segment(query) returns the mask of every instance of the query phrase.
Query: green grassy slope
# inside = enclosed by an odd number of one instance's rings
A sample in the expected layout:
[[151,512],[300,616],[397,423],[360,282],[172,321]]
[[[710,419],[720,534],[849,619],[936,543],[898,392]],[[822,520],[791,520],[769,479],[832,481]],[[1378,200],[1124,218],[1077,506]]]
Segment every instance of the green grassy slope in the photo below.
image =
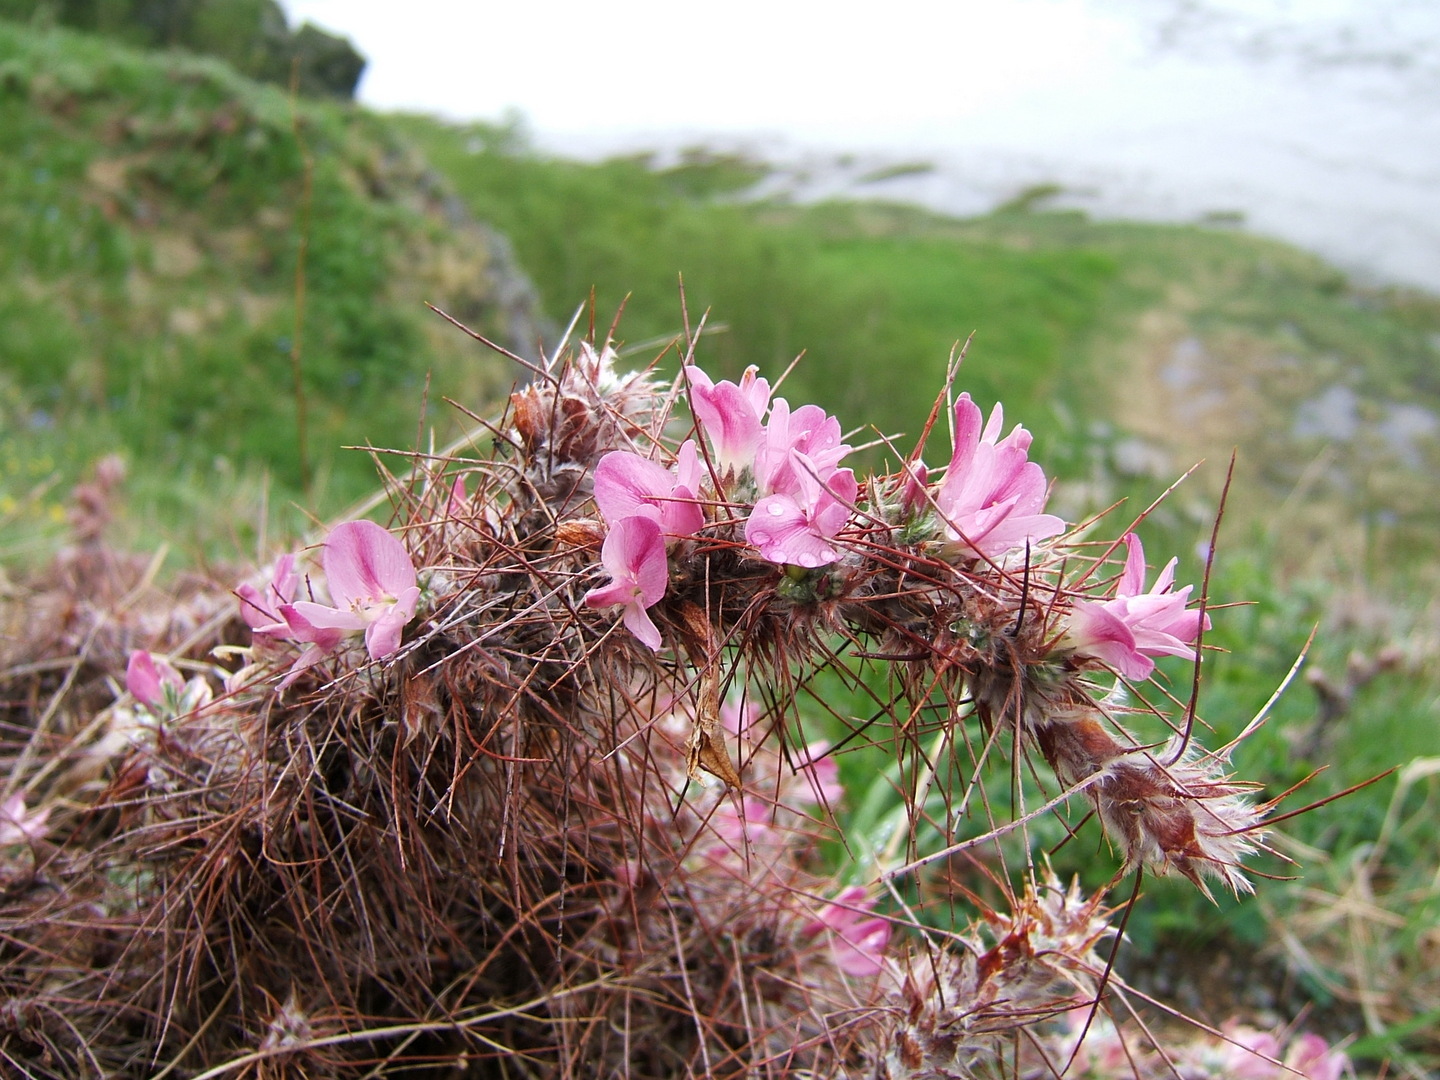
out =
[[[136,477],[186,478],[201,489],[266,470],[281,504],[302,494],[299,410],[303,398],[309,458],[322,506],[334,506],[374,486],[374,468],[363,454],[337,452],[345,442],[405,447],[413,445],[426,376],[433,374],[432,395],[452,394],[479,406],[495,399],[509,375],[423,307],[422,299],[446,306],[503,339],[510,331],[494,298],[498,282],[484,234],[443,214],[443,191],[379,119],[350,107],[291,101],[284,92],[247,81],[216,61],[144,54],[62,31],[39,32],[0,22],[0,399],[5,408],[4,439],[47,449],[63,489],[88,459],[116,448],[131,459]],[[303,394],[295,392],[292,361],[298,296],[295,268],[302,246],[305,254],[301,358]]]

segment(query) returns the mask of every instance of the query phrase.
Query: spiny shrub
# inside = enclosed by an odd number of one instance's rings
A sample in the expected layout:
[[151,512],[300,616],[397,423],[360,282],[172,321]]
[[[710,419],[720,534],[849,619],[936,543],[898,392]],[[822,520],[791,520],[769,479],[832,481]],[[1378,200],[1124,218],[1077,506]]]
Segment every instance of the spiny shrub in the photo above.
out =
[[[1048,482],[1028,456],[1029,434],[946,389],[930,418],[953,420],[947,467],[931,472],[915,449],[893,475],[856,478],[838,421],[811,404],[794,408],[752,369],[739,383],[711,381],[690,356],[674,385],[615,372],[609,348],[589,345],[539,368],[470,451],[418,456],[408,479],[389,478],[390,526],[351,520],[240,585],[196,582],[161,595],[143,565],[105,548],[101,533],[113,466],[77,500],[75,546],[7,609],[4,748],[7,763],[0,1055],[32,1076],[1018,1077],[1340,1075],[1344,1059],[1323,1046],[1234,1029],[1226,1041],[1169,1050],[1117,1032],[1106,1016],[1129,998],[1108,969],[1116,933],[1108,896],[1058,881],[1032,853],[1031,827],[1066,802],[1089,803],[1129,872],[1178,873],[1203,888],[1249,889],[1242,862],[1262,846],[1267,806],[1194,736],[1193,708],[1154,682],[1157,655],[1198,661],[1208,617],[1167,565],[1150,587],[1138,537],[1104,542],[1044,511]],[[839,753],[865,745],[894,761],[899,817],[890,837],[838,837],[864,853],[835,870]],[[872,718],[830,711],[851,729],[828,744],[807,736],[802,711],[821,674],[851,678],[846,653],[883,659],[891,675]],[[1004,818],[983,793],[995,776],[1007,788],[1036,782],[1047,802]],[[971,914],[957,928],[935,916],[959,905]]]

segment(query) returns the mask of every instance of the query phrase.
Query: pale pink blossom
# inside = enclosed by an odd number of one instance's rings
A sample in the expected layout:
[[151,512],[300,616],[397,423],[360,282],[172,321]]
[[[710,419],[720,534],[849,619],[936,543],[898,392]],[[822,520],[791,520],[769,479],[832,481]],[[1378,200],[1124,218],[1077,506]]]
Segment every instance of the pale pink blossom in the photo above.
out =
[[862,886],[852,886],[843,890],[837,897],[822,908],[817,919],[807,924],[804,932],[812,936],[828,932],[836,966],[846,975],[857,978],[870,978],[882,970],[885,950],[891,934],[891,925],[888,920],[873,915],[873,901],[867,899],[867,890]]
[[23,793],[15,792],[0,805],[0,846],[22,843],[30,843],[43,838],[47,831],[46,822],[49,812],[48,807],[32,813],[27,809]]
[[589,607],[600,608],[621,605],[624,625],[646,646],[657,652],[661,646],[661,634],[646,611],[663,597],[668,583],[668,565],[664,540],[660,524],[651,517],[633,516],[620,519],[613,525],[602,546],[602,563],[613,579],[610,584],[589,591],[582,601]]
[[1284,1060],[1286,1066],[1302,1075],[1308,1080],[1340,1080],[1348,1064],[1348,1057],[1343,1052],[1331,1049],[1324,1039],[1311,1033],[1303,1033],[1292,1039]]
[[176,669],[163,658],[158,660],[145,650],[133,650],[126,668],[126,690],[140,703],[151,708],[161,708],[165,702],[165,687],[170,687],[176,699],[184,686],[184,680]]
[[763,419],[769,406],[770,387],[766,379],[758,378],[755,366],[748,367],[738,385],[727,380],[716,383],[698,367],[691,365],[684,368],[690,387],[691,406],[699,426],[709,442],[714,456],[714,464],[720,478],[732,473],[737,475],[753,465],[755,454],[761,440]]
[[647,517],[659,523],[665,534],[677,537],[693,536],[704,527],[704,516],[698,501],[700,470],[694,441],[687,441],[679,450],[675,471],[628,451],[613,451],[603,456],[594,471],[594,497],[603,517],[611,527],[626,518],[637,516]]
[[769,419],[755,455],[754,474],[758,492],[763,497],[774,493],[797,495],[803,483],[802,474],[816,479],[824,486],[838,467],[838,462],[852,449],[841,441],[843,436],[838,419],[827,415],[819,406],[808,404],[791,413],[786,399],[776,398],[772,405]]
[[335,648],[346,634],[363,631],[368,654],[378,661],[398,650],[404,627],[413,617],[420,597],[414,564],[402,543],[382,527],[368,520],[342,523],[333,530],[325,542],[322,562],[334,607],[306,600],[282,605],[281,612],[293,640],[311,643],[323,653]]
[[828,808],[835,808],[845,793],[840,781],[838,763],[833,755],[829,753],[829,743],[822,740],[806,744],[794,757],[796,795]]
[[290,636],[287,624],[280,612],[282,606],[294,601],[298,578],[294,568],[295,558],[294,554],[285,554],[277,560],[271,579],[262,592],[249,582],[237,586],[236,594],[240,599],[240,614],[257,638],[285,638]]
[[[1186,609],[1192,586],[1172,591],[1177,560],[1172,557],[1149,591],[1144,590],[1145,564],[1143,547],[1137,535],[1126,534],[1127,560],[1113,598],[1102,601],[1077,600],[1065,643],[1077,652],[1102,660],[1122,676],[1132,679],[1147,679],[1154,670],[1153,656],[1172,655],[1194,660],[1197,654],[1191,645],[1202,631],[1201,612]],[[1203,621],[1204,630],[1211,626],[1207,615]]]
[[1280,1041],[1274,1034],[1238,1025],[1225,1032],[1227,1041],[1221,1053],[1221,1068],[1227,1080],[1276,1080],[1286,1074],[1278,1062],[1281,1049]]
[[1324,1039],[1314,1034],[1304,1033],[1292,1038],[1282,1056],[1282,1040],[1276,1034],[1229,1022],[1224,1029],[1225,1044],[1216,1052],[1202,1047],[1194,1056],[1206,1074],[1227,1080],[1291,1080],[1298,1077],[1307,1080],[1342,1080],[1348,1065],[1348,1058],[1343,1052],[1331,1049]]
[[1046,477],[1038,464],[1027,460],[1032,436],[1020,425],[1002,440],[1003,410],[998,402],[982,432],[982,413],[966,392],[962,393],[955,406],[954,451],[944,479],[934,498],[944,521],[948,539],[962,555],[979,555],[992,559],[1030,543],[1064,532],[1065,524],[1061,518],[1042,512],[1047,495]]
[[761,718],[761,707],[753,701],[733,702],[728,700],[720,705],[720,718],[722,726],[731,734],[756,741],[751,734],[752,730]]
[[792,450],[794,489],[790,491],[768,495],[758,501],[747,518],[745,529],[746,538],[768,562],[814,568],[840,560],[841,552],[832,542],[847,523],[858,492],[858,484],[851,469],[833,470],[822,482],[816,477],[810,460],[802,453]]
[[768,838],[775,829],[773,807],[755,796],[743,796],[738,804],[726,797],[709,817],[709,828],[721,842],[709,852],[713,858],[742,853],[747,843],[757,843]]

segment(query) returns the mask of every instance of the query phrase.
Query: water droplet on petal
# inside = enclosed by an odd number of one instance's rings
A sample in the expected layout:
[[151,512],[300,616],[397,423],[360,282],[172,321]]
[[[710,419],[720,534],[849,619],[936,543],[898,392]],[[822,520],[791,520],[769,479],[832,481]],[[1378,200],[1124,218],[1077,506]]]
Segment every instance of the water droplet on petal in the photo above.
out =
[[772,503],[768,508],[768,512],[773,516],[779,516],[783,515],[784,511],[783,507],[777,503]]
[[783,550],[776,549],[771,552],[769,560],[776,563],[786,563],[789,561],[788,556]]
[[808,568],[812,568],[818,565],[818,560],[815,555],[809,552],[803,552],[798,557],[799,565]]

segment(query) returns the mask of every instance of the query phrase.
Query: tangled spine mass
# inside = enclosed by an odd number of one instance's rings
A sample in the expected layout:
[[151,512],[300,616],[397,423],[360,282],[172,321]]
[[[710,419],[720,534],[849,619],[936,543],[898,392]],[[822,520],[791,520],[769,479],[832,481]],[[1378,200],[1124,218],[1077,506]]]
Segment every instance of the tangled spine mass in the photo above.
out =
[[[0,1051],[41,1075],[147,1075],[162,1061],[182,1075],[373,1075],[461,1069],[478,1076],[988,1076],[1059,1053],[1045,1025],[1098,992],[1109,910],[1040,874],[1017,896],[992,873],[1009,913],[985,907],[966,933],[925,930],[926,871],[880,850],[861,865],[889,873],[890,893],[824,872],[820,849],[842,794],[831,749],[801,737],[800,708],[824,672],[852,679],[844,650],[889,660],[892,696],[878,697],[909,837],[927,816],[926,792],[958,782],[926,745],[955,749],[972,714],[993,745],[1040,752],[1061,787],[1092,803],[1127,866],[1248,889],[1240,862],[1258,846],[1262,813],[1224,766],[1177,734],[1159,746],[1138,743],[1113,716],[1116,678],[1147,679],[1161,654],[1194,658],[1206,620],[1173,585],[1174,561],[1147,591],[1143,548],[1132,533],[1089,560],[1044,505],[1048,486],[1024,431],[958,397],[949,464],[932,473],[916,452],[894,475],[856,479],[838,421],[812,404],[794,408],[751,369],[738,383],[715,381],[691,363],[673,387],[613,370],[611,351],[587,345],[516,393],[485,457],[420,460],[412,484],[395,484],[396,522],[339,524],[318,548],[282,557],[264,580],[175,600],[165,618],[128,603],[124,619],[97,603],[84,678],[54,688],[56,724],[6,748],[34,799],[4,808],[8,863]],[[88,537],[66,580],[115,571],[121,560]],[[125,670],[129,693],[108,706],[74,690]],[[1095,571],[1123,543],[1128,557],[1118,579]],[[858,746],[872,729],[838,714]],[[690,401],[693,438],[671,406]],[[959,813],[941,831],[948,841],[967,826]]]

